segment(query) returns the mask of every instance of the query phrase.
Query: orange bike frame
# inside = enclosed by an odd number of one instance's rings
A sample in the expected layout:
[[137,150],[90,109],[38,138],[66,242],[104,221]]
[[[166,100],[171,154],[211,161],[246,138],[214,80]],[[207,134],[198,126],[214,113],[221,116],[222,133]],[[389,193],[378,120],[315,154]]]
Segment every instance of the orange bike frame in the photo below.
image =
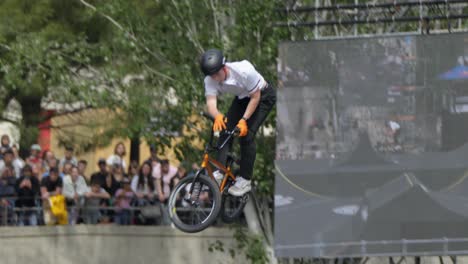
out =
[[224,176],[219,188],[221,193],[222,192],[226,184],[229,177],[233,180],[235,180],[235,177],[231,171],[231,167],[230,166],[226,167],[216,160],[212,158],[206,153],[205,152],[201,166],[201,168],[206,169],[209,175],[214,181],[215,179],[213,175],[213,169],[212,164],[218,169],[222,171],[223,172],[225,176]]

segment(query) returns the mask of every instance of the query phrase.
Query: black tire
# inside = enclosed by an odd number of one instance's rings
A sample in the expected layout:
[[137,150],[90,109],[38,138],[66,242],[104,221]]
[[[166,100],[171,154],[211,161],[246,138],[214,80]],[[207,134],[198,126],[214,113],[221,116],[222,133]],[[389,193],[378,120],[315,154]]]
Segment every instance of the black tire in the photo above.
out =
[[232,223],[238,220],[243,211],[244,208],[247,202],[249,197],[249,193],[247,193],[240,197],[238,197],[227,194],[223,196],[223,200],[222,204],[221,213],[222,220],[226,223]]
[[[208,200],[202,201],[203,200],[191,201],[188,193],[190,186],[194,180],[195,176],[183,178],[174,188],[169,198],[168,203],[169,214],[172,221],[176,227],[182,231],[189,233],[193,233],[201,231],[210,226],[217,218],[221,209],[221,196],[218,185],[209,177],[203,174],[199,175],[195,183],[194,192],[201,189],[204,193],[204,195],[208,195]],[[194,202],[208,205],[208,209],[200,209],[198,205],[193,205]],[[194,222],[194,217],[198,218],[199,222]],[[200,218],[201,215],[204,219]],[[188,219],[192,216],[191,220]]]

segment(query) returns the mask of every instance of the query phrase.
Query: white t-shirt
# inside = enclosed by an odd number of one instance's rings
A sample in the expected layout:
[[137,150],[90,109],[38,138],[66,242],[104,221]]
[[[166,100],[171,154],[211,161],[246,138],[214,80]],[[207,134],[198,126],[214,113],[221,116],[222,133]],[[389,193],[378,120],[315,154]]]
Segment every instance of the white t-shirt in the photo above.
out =
[[169,171],[167,174],[161,175],[161,166],[159,162],[158,164],[154,166],[152,172],[152,176],[156,179],[161,179],[162,177],[162,187],[163,193],[166,198],[168,198],[170,194],[170,184],[173,177],[176,176],[177,172],[177,168],[173,166],[169,165]]
[[79,175],[76,181],[77,182],[73,182],[71,175],[65,175],[63,179],[63,195],[68,198],[74,198],[75,192],[78,196],[82,196],[86,193],[90,191],[83,176]]
[[226,80],[222,82],[218,82],[213,79],[209,76],[206,76],[204,80],[205,88],[205,96],[212,95],[217,96],[221,94],[227,93],[235,95],[240,99],[248,97],[259,89],[261,89],[265,86],[266,82],[263,77],[259,74],[251,63],[246,60],[242,60],[244,61],[226,63],[226,65],[229,69],[228,75]]
[[[15,177],[18,178],[21,176],[21,171],[25,165],[23,161],[20,159],[17,158],[12,161],[12,164],[14,168]],[[2,175],[4,170],[5,170],[6,166],[4,160],[0,160],[0,176]]]
[[111,166],[115,164],[121,164],[124,170],[126,169],[126,164],[125,160],[124,160],[119,156],[114,154],[110,156],[109,156],[106,162],[108,166]]
[[149,185],[148,181],[146,177],[144,177],[144,186],[138,186],[139,178],[141,176],[137,175],[133,177],[131,183],[131,188],[135,193],[140,192],[147,194],[151,193],[149,186]]

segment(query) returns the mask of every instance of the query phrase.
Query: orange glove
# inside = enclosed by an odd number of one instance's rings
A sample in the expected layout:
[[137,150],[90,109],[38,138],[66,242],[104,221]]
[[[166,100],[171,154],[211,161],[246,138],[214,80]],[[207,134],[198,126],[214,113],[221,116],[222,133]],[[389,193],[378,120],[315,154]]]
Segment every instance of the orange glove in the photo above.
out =
[[237,127],[238,127],[240,131],[239,136],[242,137],[246,136],[248,132],[248,128],[247,123],[245,119],[240,119],[237,125]]
[[220,114],[216,115],[213,126],[213,131],[220,131],[226,129],[226,126],[227,118],[225,118],[223,114],[219,113]]

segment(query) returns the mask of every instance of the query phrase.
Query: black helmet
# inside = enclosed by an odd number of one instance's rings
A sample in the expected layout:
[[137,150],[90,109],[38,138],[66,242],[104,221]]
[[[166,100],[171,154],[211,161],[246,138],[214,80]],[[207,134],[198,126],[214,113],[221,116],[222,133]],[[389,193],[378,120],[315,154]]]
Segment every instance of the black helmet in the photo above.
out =
[[217,49],[210,49],[203,54],[200,61],[200,67],[205,76],[214,74],[215,73],[219,71],[225,64],[225,58],[223,55],[222,51],[221,51]]

